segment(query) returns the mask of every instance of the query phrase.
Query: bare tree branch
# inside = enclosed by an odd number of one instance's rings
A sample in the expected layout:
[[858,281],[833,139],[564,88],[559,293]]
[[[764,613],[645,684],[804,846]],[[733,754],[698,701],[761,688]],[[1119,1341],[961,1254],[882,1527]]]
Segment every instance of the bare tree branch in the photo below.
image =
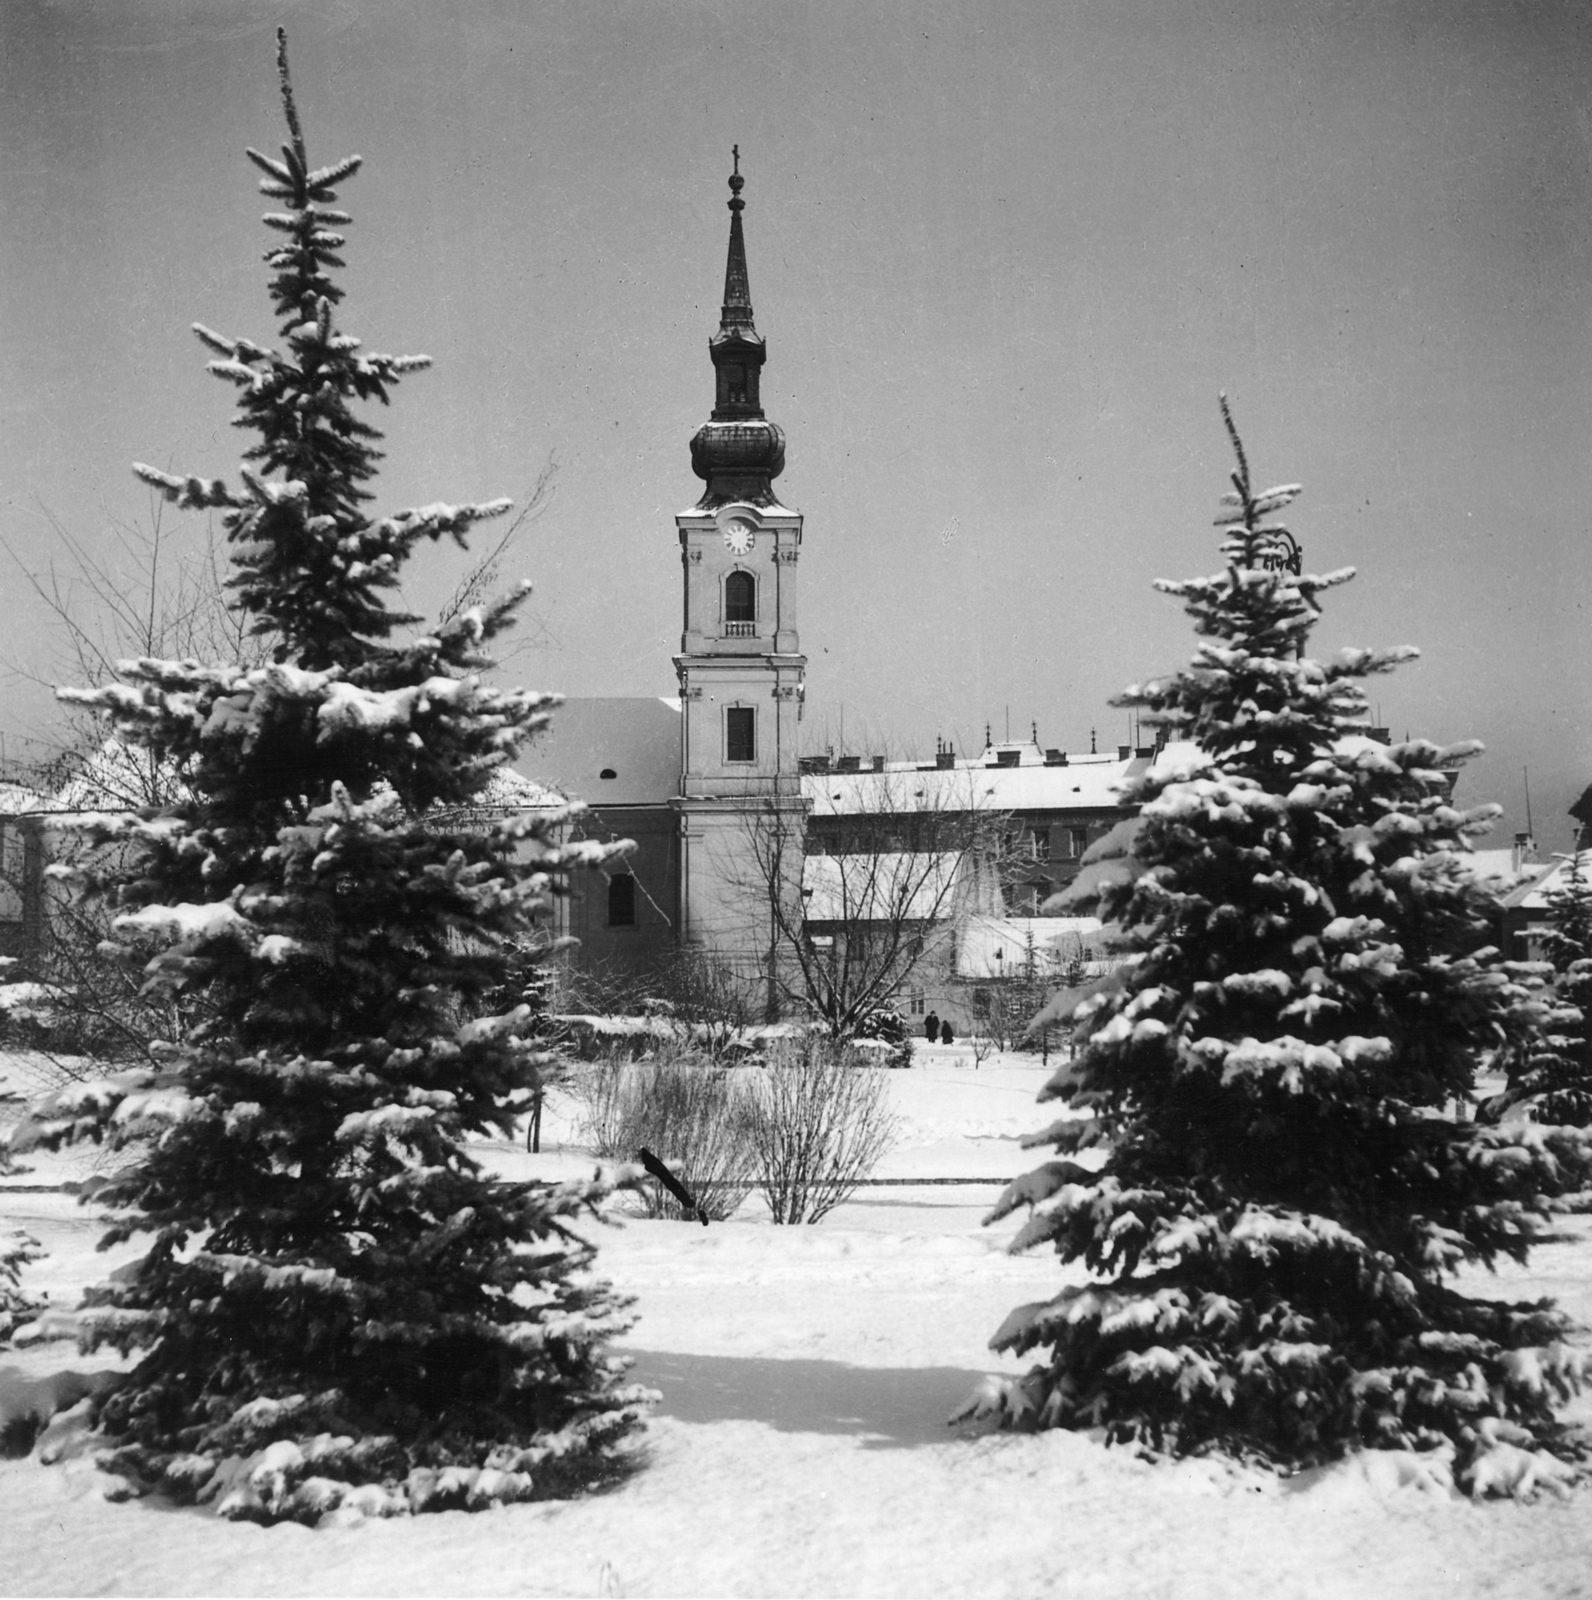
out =
[[[515,543],[523,532],[541,522],[549,511],[556,495],[560,465],[555,455],[550,454],[531,487],[521,499],[520,509],[492,546],[480,555],[465,574],[440,612],[439,621],[445,625],[472,606],[489,604],[501,583],[505,561]],[[521,640],[500,656],[500,663],[526,650],[555,642],[543,619],[521,615],[521,625],[528,619],[535,631],[533,637]]]
[[839,775],[867,787],[860,809],[807,817],[787,799],[771,798],[745,820],[747,866],[736,890],[767,918],[770,934],[763,975],[784,1003],[815,1016],[837,1038],[851,1037],[871,1013],[889,1005],[927,964],[952,959],[958,928],[970,914],[1001,912],[1001,859],[1009,834],[1006,818],[987,809],[974,773],[895,771]]

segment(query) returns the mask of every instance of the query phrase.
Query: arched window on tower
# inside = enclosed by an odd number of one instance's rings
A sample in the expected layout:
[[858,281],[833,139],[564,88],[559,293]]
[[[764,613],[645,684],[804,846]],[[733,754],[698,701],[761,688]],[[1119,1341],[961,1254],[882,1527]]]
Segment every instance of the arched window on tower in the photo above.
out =
[[756,581],[752,574],[743,570],[735,570],[727,575],[724,585],[724,605],[726,632],[728,637],[753,637],[756,629]]

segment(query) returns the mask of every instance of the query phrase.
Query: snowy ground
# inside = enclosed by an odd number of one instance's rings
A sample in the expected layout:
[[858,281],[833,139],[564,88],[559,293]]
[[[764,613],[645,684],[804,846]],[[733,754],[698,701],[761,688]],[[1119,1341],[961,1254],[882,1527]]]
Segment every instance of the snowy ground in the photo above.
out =
[[[637,1375],[665,1396],[640,1446],[642,1467],[616,1489],[588,1499],[319,1530],[234,1524],[151,1500],[108,1504],[87,1462],[0,1461],[0,1594],[328,1594],[1112,1596],[1416,1597],[1592,1595],[1592,1488],[1566,1502],[1477,1504],[1395,1482],[1384,1466],[1353,1462],[1288,1481],[1200,1462],[1156,1467],[1073,1434],[967,1436],[943,1421],[985,1372],[1018,1369],[987,1352],[986,1340],[1013,1304],[1053,1293],[1060,1276],[1053,1257],[1007,1257],[1003,1248],[1018,1219],[986,1231],[979,1220],[1006,1178],[1032,1164],[1014,1141],[1047,1119],[1032,1100],[1046,1070],[1018,1056],[974,1065],[965,1048],[925,1051],[914,1070],[887,1074],[904,1130],[878,1176],[987,1178],[987,1185],[872,1188],[814,1228],[773,1228],[755,1200],[726,1225],[631,1220],[601,1233],[603,1270],[637,1300],[638,1324],[626,1341]],[[64,1305],[118,1260],[94,1253],[95,1219],[65,1194],[17,1190],[65,1175],[43,1165],[0,1191],[0,1231],[25,1226],[53,1252],[26,1280]],[[1494,1292],[1514,1298],[1549,1294],[1592,1325],[1592,1219],[1579,1218],[1523,1272],[1500,1273]],[[486,1153],[506,1173],[582,1170],[565,1106],[552,1105],[539,1158],[505,1146]],[[0,1368],[36,1377],[87,1363],[66,1344],[0,1351]],[[0,1059],[0,1089],[20,1084],[26,1064]]]

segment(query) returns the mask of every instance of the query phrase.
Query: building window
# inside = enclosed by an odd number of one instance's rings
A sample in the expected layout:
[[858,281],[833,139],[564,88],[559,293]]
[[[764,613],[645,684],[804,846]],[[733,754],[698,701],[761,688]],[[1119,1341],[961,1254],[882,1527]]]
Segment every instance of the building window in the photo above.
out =
[[976,987],[972,994],[972,1009],[974,1017],[986,1021],[990,1015],[991,1005],[990,989],[983,987]]
[[753,762],[756,758],[755,719],[755,707],[729,707],[726,712],[726,761],[731,762]]
[[1087,847],[1088,841],[1087,828],[1072,828],[1070,832],[1070,855],[1074,858],[1081,857]]
[[628,873],[615,873],[608,880],[608,925],[616,927],[623,926],[634,926],[636,922],[635,899],[635,877]]
[[755,580],[750,572],[736,570],[727,575],[725,583],[725,598],[726,620],[733,622],[755,622]]
[[21,889],[25,880],[26,862],[24,836],[19,826],[0,821],[0,921],[18,922],[23,920],[24,912]]
[[753,637],[756,630],[756,582],[751,573],[736,569],[727,575],[724,585],[725,630],[728,637]]
[[926,1009],[926,997],[924,989],[915,987],[909,990],[908,1010],[910,1015],[922,1017],[925,1013]]
[[1050,860],[1051,846],[1051,837],[1049,828],[1035,827],[1031,835],[1031,855],[1034,860],[1043,862]]

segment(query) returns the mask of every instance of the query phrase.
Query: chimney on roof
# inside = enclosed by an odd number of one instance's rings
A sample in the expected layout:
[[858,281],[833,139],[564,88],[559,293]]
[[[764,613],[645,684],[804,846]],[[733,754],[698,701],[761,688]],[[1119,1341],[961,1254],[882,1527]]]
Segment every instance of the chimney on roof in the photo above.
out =
[[1118,754],[1118,759],[1122,761],[1128,760],[1133,755],[1133,747],[1125,744],[1121,744],[1117,746]]
[[936,770],[950,770],[954,768],[955,762],[955,754],[954,747],[947,745],[936,751]]
[[841,755],[836,764],[836,770],[843,773],[848,772],[856,772],[860,770],[860,757]]
[[1511,867],[1513,871],[1518,872],[1528,865],[1538,861],[1538,855],[1536,843],[1530,832],[1517,832],[1514,836],[1511,851]]
[[1058,749],[1050,748],[1045,750],[1045,766],[1065,766],[1069,763],[1066,752]]
[[877,773],[882,773],[885,769],[885,755],[874,755],[871,759],[872,770]]

